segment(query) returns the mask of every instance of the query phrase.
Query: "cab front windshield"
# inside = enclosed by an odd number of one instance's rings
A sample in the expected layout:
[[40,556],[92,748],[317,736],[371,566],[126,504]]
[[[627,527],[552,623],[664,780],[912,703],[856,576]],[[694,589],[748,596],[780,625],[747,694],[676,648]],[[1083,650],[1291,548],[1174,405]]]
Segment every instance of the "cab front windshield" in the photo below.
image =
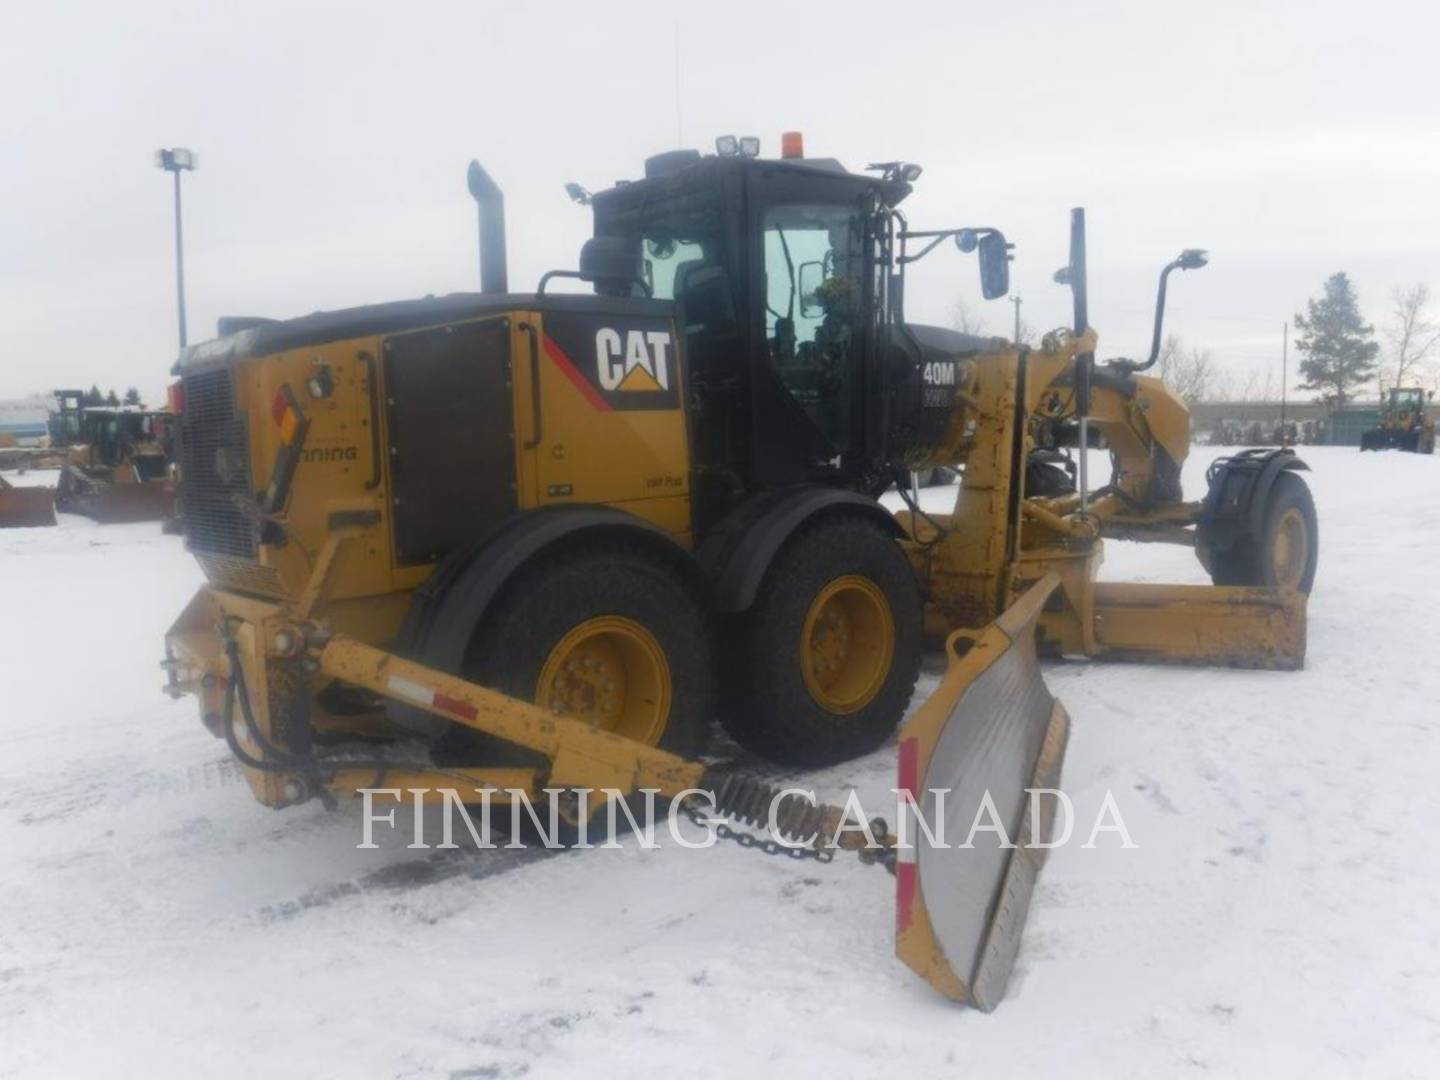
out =
[[1417,407],[1423,404],[1423,391],[1417,388],[1391,390],[1391,403],[1393,407],[1404,409]]

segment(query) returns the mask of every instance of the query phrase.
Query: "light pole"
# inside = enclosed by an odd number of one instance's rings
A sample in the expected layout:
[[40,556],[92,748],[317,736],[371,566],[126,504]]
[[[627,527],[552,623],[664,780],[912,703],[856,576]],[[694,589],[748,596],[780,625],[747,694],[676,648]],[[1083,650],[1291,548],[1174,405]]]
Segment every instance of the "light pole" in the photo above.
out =
[[1022,301],[1022,296],[1018,293],[1009,300],[1014,306],[1014,336],[1013,343],[1018,350],[1020,343],[1021,323],[1020,312]]
[[174,174],[174,203],[179,343],[183,350],[187,343],[184,283],[181,196],[181,171],[194,171],[198,164],[198,156],[186,148],[158,149],[155,154],[155,166]]

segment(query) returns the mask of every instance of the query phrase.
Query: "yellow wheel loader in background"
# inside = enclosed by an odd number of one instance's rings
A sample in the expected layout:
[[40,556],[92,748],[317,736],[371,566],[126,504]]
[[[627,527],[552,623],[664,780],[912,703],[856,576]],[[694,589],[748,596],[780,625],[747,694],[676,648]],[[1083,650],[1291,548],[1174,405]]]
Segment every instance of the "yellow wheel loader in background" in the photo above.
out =
[[1370,450],[1397,449],[1414,453],[1434,454],[1436,439],[1436,422],[1427,415],[1426,406],[1431,395],[1420,387],[1391,387],[1382,403],[1380,423],[1362,433],[1360,447],[1361,451]]
[[[209,578],[166,637],[170,692],[197,694],[202,720],[240,759],[257,798],[274,807],[354,796],[362,788],[458,789],[464,799],[563,789],[554,812],[572,823],[589,812],[577,791],[656,789],[693,807],[697,787],[711,794],[716,813],[762,825],[776,793],[758,780],[701,762],[712,716],[752,753],[794,767],[825,765],[872,751],[893,736],[914,690],[925,632],[948,635],[946,679],[899,733],[899,787],[961,837],[988,797],[1012,837],[1047,836],[1048,821],[1031,823],[1026,788],[1057,786],[1069,721],[1040,678],[1036,651],[1294,668],[1303,659],[1305,595],[1315,570],[1315,516],[1292,453],[1253,454],[1217,463],[1204,501],[1182,502],[1178,474],[1189,445],[1185,408],[1135,364],[1095,366],[1085,313],[1083,220],[1077,216],[1067,280],[1076,293],[1076,326],[1033,351],[904,322],[905,268],[947,240],[978,254],[986,298],[1007,292],[1009,245],[995,228],[911,231],[898,209],[921,170],[896,161],[856,175],[830,159],[807,159],[788,135],[781,160],[759,160],[750,141],[720,140],[714,157],[680,150],[648,159],[643,178],[594,194],[569,186],[595,216],[577,271],[551,271],[531,295],[506,292],[503,196],[476,162],[469,182],[480,209],[482,291],[276,320],[229,321],[225,336],[185,349],[177,363],[182,507],[188,546]],[[880,850],[863,852],[897,874],[897,954],[945,994],[989,1009],[1002,998],[1044,848],[911,846],[881,829]],[[1103,535],[1194,544],[1222,587],[1111,586],[1094,582]],[[894,481],[905,498],[914,470],[964,467],[953,513],[889,515],[874,499]],[[843,812],[788,796],[773,804],[781,836],[825,856]],[[1115,474],[1091,491],[1083,452],[1103,432]],[[378,736],[412,747],[418,734],[428,753],[374,749]],[[552,290],[567,277],[594,285],[593,295]]]

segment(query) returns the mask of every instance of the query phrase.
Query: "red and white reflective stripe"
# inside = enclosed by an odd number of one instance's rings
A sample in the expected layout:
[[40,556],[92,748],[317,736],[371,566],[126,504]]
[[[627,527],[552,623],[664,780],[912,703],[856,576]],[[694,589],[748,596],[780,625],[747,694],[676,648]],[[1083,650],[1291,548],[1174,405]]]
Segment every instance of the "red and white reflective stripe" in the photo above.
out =
[[[918,883],[915,844],[917,837],[909,845],[897,849],[896,882],[896,933],[906,931],[912,923]],[[903,738],[899,746],[897,787],[900,792],[909,794],[917,806],[920,788],[918,740],[914,737]],[[902,807],[901,813],[911,813],[908,807]]]
[[918,739],[912,736],[901,740],[898,752],[898,769],[897,786],[900,791],[907,792],[918,802],[920,788],[918,754]]
[[462,700],[445,695],[424,685],[396,675],[390,675],[387,679],[387,689],[396,696],[408,701],[441,711],[448,714],[470,720],[476,719],[478,712],[474,706]]

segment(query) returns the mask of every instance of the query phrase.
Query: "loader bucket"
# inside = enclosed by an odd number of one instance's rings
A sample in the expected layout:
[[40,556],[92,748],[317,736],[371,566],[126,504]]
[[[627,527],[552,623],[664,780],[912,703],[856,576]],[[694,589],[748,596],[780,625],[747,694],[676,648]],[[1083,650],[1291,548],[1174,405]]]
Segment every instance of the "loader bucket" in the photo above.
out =
[[13,487],[0,478],[0,527],[20,527],[53,526],[57,524],[54,511],[55,489],[48,487]]
[[[1003,999],[1045,850],[1053,825],[1054,798],[1039,799],[1041,821],[1032,822],[1029,789],[1057,788],[1068,735],[1070,718],[1044,685],[1036,655],[1035,625],[1044,602],[1060,582],[1052,573],[1032,587],[996,621],[979,633],[958,630],[947,640],[948,669],[938,689],[902,728],[899,747],[899,788],[909,791],[935,839],[917,827],[897,855],[897,956],[941,993],[989,1012]],[[984,827],[1000,823],[1006,834],[972,828],[978,821]],[[988,795],[994,816],[984,807]]]

